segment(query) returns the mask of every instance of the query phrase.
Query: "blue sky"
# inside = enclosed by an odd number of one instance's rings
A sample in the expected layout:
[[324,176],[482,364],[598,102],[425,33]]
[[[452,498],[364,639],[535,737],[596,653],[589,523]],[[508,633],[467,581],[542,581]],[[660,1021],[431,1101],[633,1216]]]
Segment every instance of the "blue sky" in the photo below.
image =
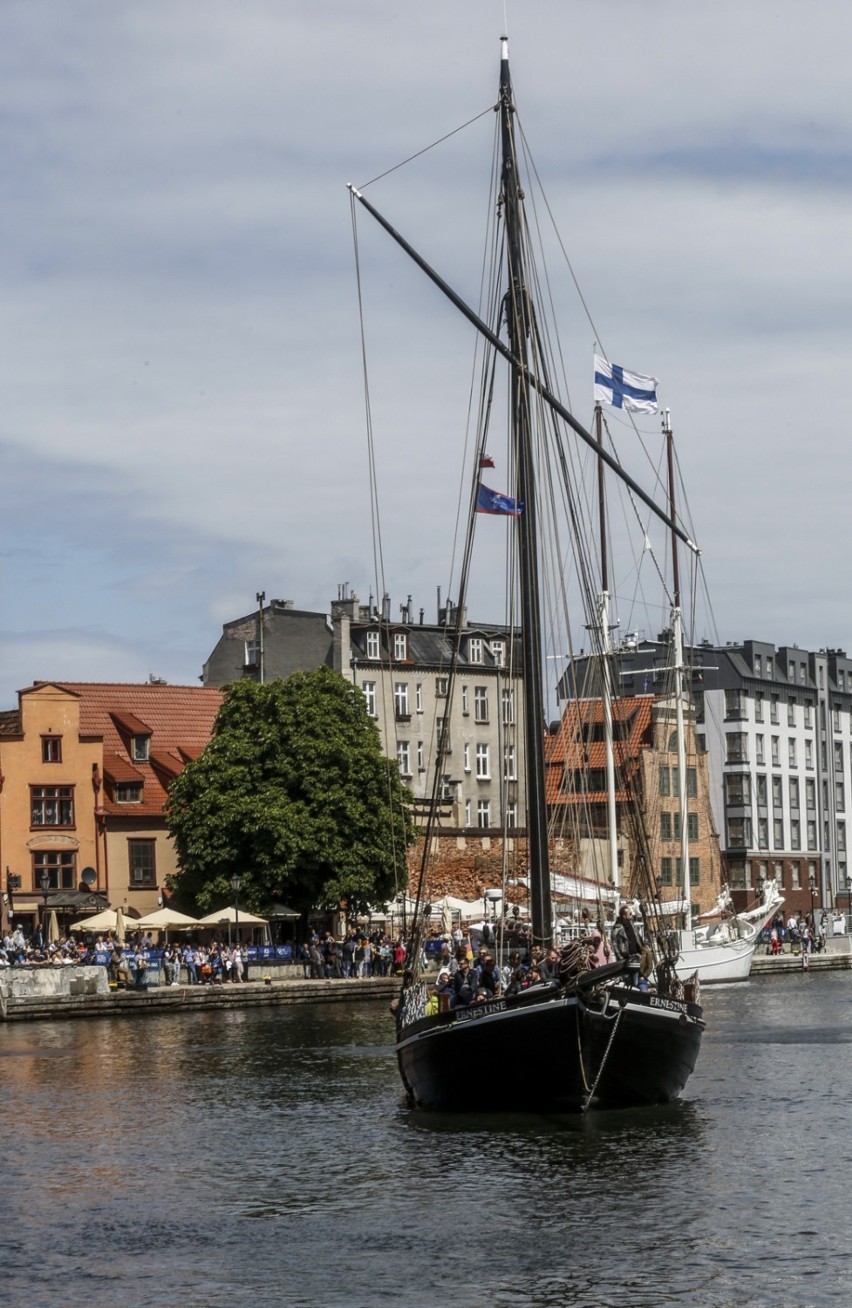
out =
[[[282,5],[279,1],[7,2],[0,11],[0,161],[4,182],[0,252],[3,404],[0,408],[0,707],[34,679],[195,681],[226,620],[253,609],[256,591],[323,609],[344,580],[366,597],[374,577],[350,212],[345,184],[372,178],[494,103],[504,4],[499,0],[434,0],[427,11],[390,0]],[[611,359],[660,377],[672,411],[718,629],[710,637],[852,647],[844,568],[851,491],[845,427],[852,397],[848,51],[852,46],[852,12],[835,0],[692,4],[677,0],[509,0],[508,23],[518,106],[570,254]],[[367,326],[381,360],[373,377],[387,581],[394,598],[431,609],[445,574],[450,517],[434,513],[458,467],[457,392],[444,376],[469,341],[376,234],[361,233],[366,270],[377,275]],[[492,125],[485,121],[368,192],[464,293],[476,287],[475,242]],[[581,420],[591,417],[589,328],[569,329],[569,380]],[[487,589],[470,601],[481,617],[493,617]]]

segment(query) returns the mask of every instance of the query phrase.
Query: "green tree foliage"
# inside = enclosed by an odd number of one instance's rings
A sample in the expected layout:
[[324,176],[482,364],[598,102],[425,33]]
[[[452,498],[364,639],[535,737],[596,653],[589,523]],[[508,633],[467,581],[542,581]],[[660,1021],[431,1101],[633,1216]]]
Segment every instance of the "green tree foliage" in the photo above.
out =
[[362,692],[326,667],[262,685],[247,680],[227,687],[209,744],[198,759],[190,762],[170,786],[167,819],[181,871],[173,882],[182,899],[193,900],[202,909],[211,909],[233,897],[227,880],[236,872],[244,878],[239,899],[255,910],[278,898],[303,911],[315,905],[335,905],[344,898],[352,909],[387,901],[406,886],[405,849],[414,837],[409,807],[411,795],[400,782],[397,765],[383,756],[377,727],[368,715]]

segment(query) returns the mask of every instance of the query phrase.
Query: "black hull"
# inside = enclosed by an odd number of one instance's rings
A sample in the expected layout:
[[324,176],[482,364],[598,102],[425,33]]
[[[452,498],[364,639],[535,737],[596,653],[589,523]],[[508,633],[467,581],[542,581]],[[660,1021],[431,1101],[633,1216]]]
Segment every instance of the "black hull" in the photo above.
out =
[[619,986],[603,995],[584,996],[575,992],[551,994],[533,1002],[499,1001],[471,1010],[422,1018],[401,1030],[396,1046],[401,1074],[412,1105],[422,1108],[488,1111],[580,1111],[587,1105],[592,1087],[596,1105],[618,1107],[660,1104],[676,1099],[695,1066],[704,1026],[697,1006],[664,999]]

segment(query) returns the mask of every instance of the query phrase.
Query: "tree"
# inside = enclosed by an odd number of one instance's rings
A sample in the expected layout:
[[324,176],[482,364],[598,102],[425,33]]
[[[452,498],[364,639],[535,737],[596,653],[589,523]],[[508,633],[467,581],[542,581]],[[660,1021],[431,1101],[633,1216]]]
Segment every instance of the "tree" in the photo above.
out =
[[414,838],[409,793],[399,780],[398,766],[383,755],[377,727],[368,714],[362,692],[335,673],[325,668],[261,685],[248,680],[227,686],[210,742],[198,759],[191,761],[170,786],[166,818],[181,868],[173,886],[206,910],[231,897],[229,879],[236,871],[243,879],[240,895],[249,908],[258,909],[280,897],[302,912],[316,905],[335,906],[344,899],[352,910],[387,901],[406,887],[405,850]]

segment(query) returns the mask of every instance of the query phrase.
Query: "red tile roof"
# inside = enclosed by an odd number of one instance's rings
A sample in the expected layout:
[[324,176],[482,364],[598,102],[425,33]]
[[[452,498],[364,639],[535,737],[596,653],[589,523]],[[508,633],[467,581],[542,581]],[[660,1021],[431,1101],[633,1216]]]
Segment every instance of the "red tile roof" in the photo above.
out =
[[[563,778],[577,771],[603,770],[606,766],[606,747],[604,739],[588,739],[590,728],[603,726],[603,702],[599,699],[571,701],[566,707],[559,730],[546,740],[546,796],[549,805],[606,802],[606,793],[577,793],[564,787]],[[622,777],[634,768],[643,750],[651,744],[652,695],[623,697],[613,701],[612,714],[616,732],[619,724],[624,724],[626,735],[614,741],[613,753],[616,768]],[[621,792],[617,798],[625,798]]]
[[[154,816],[161,814],[167,797],[166,788],[171,777],[179,773],[188,759],[197,757],[208,742],[223,696],[221,690],[202,687],[148,684],[70,683],[52,682],[80,698],[80,733],[104,738],[104,771],[114,781],[143,781],[143,798],[140,804],[116,804],[109,794],[104,794],[103,805],[109,814]],[[130,759],[119,723],[124,727],[124,734],[150,734],[151,757],[148,763]]]

